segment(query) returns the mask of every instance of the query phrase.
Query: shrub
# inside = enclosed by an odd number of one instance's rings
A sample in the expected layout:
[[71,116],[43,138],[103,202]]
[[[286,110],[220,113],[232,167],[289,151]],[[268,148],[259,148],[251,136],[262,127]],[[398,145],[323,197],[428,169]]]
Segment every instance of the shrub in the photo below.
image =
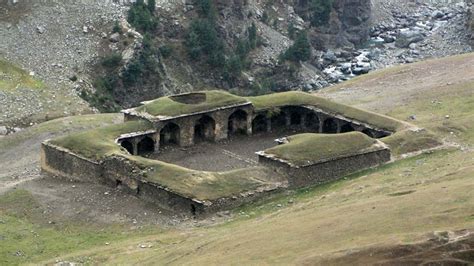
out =
[[267,24],[269,19],[268,13],[265,11],[264,10],[262,16],[261,21],[266,24]]
[[297,29],[295,27],[293,22],[290,22],[288,25],[288,30],[287,28],[289,38],[293,40],[294,40],[297,34]]
[[112,31],[114,33],[122,33],[122,29],[118,21],[115,21]]
[[159,49],[161,56],[164,56],[162,57],[167,58],[172,54],[173,50],[172,46],[166,44],[161,46],[160,45]]
[[321,26],[326,25],[329,21],[332,4],[332,0],[311,0],[310,4],[310,8],[311,14],[310,21],[312,26]]
[[[137,0],[131,7],[128,12],[128,17],[127,19],[130,24],[138,30],[142,32],[146,32],[153,31],[157,26],[157,21],[154,15],[154,6],[152,7],[146,4],[145,4],[143,0]],[[151,11],[152,9],[153,7],[153,11]]]
[[288,60],[296,62],[301,61],[306,61],[310,59],[311,55],[311,47],[305,31],[303,31],[299,33],[293,45],[291,46],[281,55],[280,56],[282,60]]
[[113,68],[118,67],[122,60],[122,55],[119,53],[113,53],[111,54],[106,56],[102,59],[101,64],[103,66],[109,68]]

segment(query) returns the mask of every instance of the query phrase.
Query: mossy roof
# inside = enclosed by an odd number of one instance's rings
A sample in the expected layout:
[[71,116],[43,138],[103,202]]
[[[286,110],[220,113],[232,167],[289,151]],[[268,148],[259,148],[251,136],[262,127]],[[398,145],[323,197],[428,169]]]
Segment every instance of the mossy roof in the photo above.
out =
[[274,176],[268,174],[266,169],[261,167],[249,168],[223,172],[211,172],[194,170],[156,160],[152,160],[136,156],[128,156],[129,159],[139,165],[148,169],[147,173],[144,180],[166,188],[175,193],[190,198],[202,201],[210,201],[225,197],[238,196],[242,193],[250,191],[254,191],[262,187],[275,187],[281,181]]
[[146,116],[159,117],[174,117],[182,115],[208,111],[219,108],[251,102],[257,111],[259,111],[281,107],[295,105],[305,105],[312,106],[335,115],[339,115],[389,131],[396,131],[406,126],[401,121],[382,115],[359,109],[349,106],[333,102],[327,99],[308,93],[296,91],[277,93],[251,97],[242,97],[234,95],[224,91],[213,90],[200,92],[206,94],[206,101],[196,104],[189,104],[177,102],[170,97],[162,97],[152,101],[148,102],[141,106],[134,109],[138,114],[142,113]]
[[405,124],[398,120],[386,116],[363,110],[342,104],[337,103],[315,95],[303,92],[295,91],[291,91],[287,92],[277,93],[251,97],[246,97],[254,106],[257,111],[292,105],[306,105],[313,106],[327,112],[337,115],[341,115],[347,118],[356,120],[383,129],[390,131],[396,131],[405,127]]
[[143,121],[132,121],[78,133],[73,134],[48,141],[49,143],[66,149],[76,154],[95,161],[100,161],[111,155],[121,156],[144,168],[149,170],[144,178],[149,182],[164,187],[177,194],[187,197],[203,201],[238,195],[243,192],[252,191],[260,187],[274,184],[274,182],[267,179],[269,175],[268,176],[263,168],[253,168],[224,172],[209,172],[193,170],[156,160],[147,159],[143,157],[131,155],[119,145],[115,141],[120,135],[133,132],[147,131],[153,128],[150,122]]
[[204,93],[206,97],[205,101],[195,104],[191,104],[183,103],[173,100],[171,96],[163,97],[147,102],[143,105],[134,109],[138,112],[157,117],[159,116],[172,117],[211,110],[219,108],[247,103],[246,99],[229,93],[224,91],[214,90],[210,91],[204,91],[198,93]]
[[276,146],[269,149],[265,150],[265,154],[270,155],[278,159],[281,159],[297,166],[303,166],[350,156],[373,151],[383,148],[377,145],[377,140],[371,138],[360,132],[350,132],[341,134],[315,134],[311,133],[295,135],[288,137],[288,143]]
[[120,135],[134,132],[151,130],[153,127],[151,123],[142,120],[140,121],[132,121],[91,130],[68,135],[66,136],[55,139],[49,141],[49,143],[62,147],[69,150],[74,153],[89,159],[97,161],[101,160],[108,156],[115,154],[126,154],[127,152],[119,145],[115,141]]

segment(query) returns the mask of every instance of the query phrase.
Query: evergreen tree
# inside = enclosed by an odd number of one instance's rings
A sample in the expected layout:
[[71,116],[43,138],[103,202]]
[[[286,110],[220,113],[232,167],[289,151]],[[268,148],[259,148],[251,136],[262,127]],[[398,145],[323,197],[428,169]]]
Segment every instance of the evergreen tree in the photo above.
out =
[[321,26],[326,25],[329,21],[332,4],[332,0],[311,0],[310,5],[311,16],[310,21],[312,26]]
[[283,60],[288,60],[296,62],[301,61],[306,61],[310,59],[311,55],[311,47],[305,31],[301,31],[303,32],[299,32],[293,45],[283,54],[281,56]]
[[148,9],[152,15],[153,13],[154,15],[156,5],[156,1],[154,0],[148,0],[148,6],[147,4]]

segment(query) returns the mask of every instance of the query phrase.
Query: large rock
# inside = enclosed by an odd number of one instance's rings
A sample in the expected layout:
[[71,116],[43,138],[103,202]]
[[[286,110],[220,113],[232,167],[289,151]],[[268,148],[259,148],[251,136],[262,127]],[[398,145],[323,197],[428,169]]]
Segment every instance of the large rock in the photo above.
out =
[[422,41],[424,38],[424,34],[419,30],[408,29],[406,30],[402,30],[399,34],[396,41],[396,46],[402,48],[408,48],[410,44]]

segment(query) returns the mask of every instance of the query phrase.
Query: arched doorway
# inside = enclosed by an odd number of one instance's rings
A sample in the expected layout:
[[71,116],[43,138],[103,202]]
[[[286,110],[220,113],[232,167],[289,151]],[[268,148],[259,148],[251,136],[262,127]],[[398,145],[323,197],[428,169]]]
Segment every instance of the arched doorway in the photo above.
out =
[[290,125],[294,127],[296,127],[301,126],[302,116],[302,114],[298,112],[292,112],[290,116]]
[[154,151],[155,143],[155,142],[151,137],[147,136],[146,136],[139,142],[138,143],[137,147],[138,153],[139,155],[147,153],[150,153]]
[[119,144],[129,152],[129,153],[133,155],[133,145],[130,141],[126,140],[123,141]]
[[287,127],[287,115],[285,112],[281,111],[277,114],[276,114],[271,117],[271,125],[272,131],[284,131]]
[[196,123],[194,127],[194,143],[197,143],[205,140],[209,140],[213,141],[215,138],[215,120],[212,118],[206,115],[196,121]]
[[247,132],[247,114],[245,111],[241,110],[237,110],[229,116],[228,125],[228,133],[229,135],[238,134],[246,134]]
[[179,145],[180,141],[180,130],[179,126],[174,123],[170,122],[164,127],[160,130],[160,146],[175,144]]
[[355,131],[355,130],[351,123],[348,123],[344,124],[341,128],[341,133],[343,133]]
[[330,118],[329,118],[325,120],[323,124],[323,133],[337,133],[337,123],[334,119]]
[[305,128],[310,131],[313,132],[319,132],[320,121],[318,116],[317,114],[313,112],[308,112],[305,119]]
[[267,127],[268,119],[265,115],[261,114],[255,117],[252,122],[252,130],[253,134],[261,133],[263,132],[267,132]]

